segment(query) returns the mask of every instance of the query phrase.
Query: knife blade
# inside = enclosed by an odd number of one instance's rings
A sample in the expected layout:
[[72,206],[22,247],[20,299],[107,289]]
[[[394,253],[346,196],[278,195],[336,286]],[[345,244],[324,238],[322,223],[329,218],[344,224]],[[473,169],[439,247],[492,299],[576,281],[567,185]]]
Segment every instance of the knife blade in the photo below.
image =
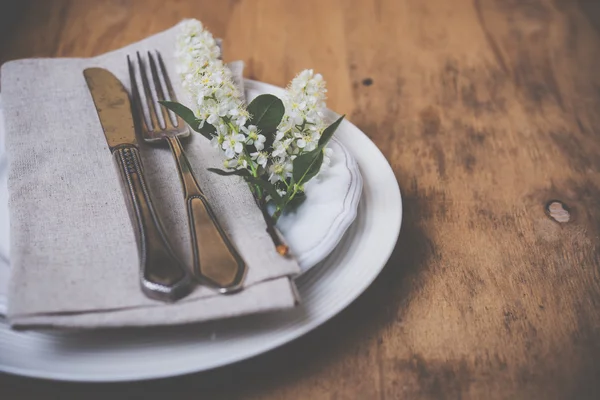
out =
[[92,95],[93,100],[111,152],[120,145],[136,145],[137,143],[133,118],[131,112],[131,108],[128,94],[122,84],[113,74],[106,70],[101,68],[91,68],[84,70],[84,75],[89,89]]
[[142,291],[150,298],[166,301],[172,301],[182,298],[191,291],[192,280],[188,271],[178,259],[171,247],[155,209],[143,172],[142,162],[138,151],[135,127],[130,104],[129,95],[119,80],[108,70],[100,68],[89,68],[83,72],[94,103],[105,137],[118,169],[124,196],[137,241],[140,264],[140,280]]

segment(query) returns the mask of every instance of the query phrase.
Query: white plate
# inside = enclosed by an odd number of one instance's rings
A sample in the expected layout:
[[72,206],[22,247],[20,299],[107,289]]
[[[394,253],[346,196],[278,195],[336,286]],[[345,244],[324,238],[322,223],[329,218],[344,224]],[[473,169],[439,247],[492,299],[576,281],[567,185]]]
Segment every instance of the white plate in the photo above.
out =
[[[290,311],[185,326],[145,329],[141,335],[139,329],[86,332],[13,331],[0,320],[0,371],[42,378],[76,381],[112,381],[137,380],[164,377],[207,370],[239,361],[278,347],[312,330],[337,314],[359,296],[371,283],[380,272],[394,249],[400,228],[402,213],[401,195],[393,172],[382,154],[366,135],[348,121],[343,121],[336,135],[338,139],[356,159],[363,179],[363,189],[356,219],[333,252],[321,263],[297,279],[302,305]],[[249,81],[248,88],[266,92],[277,91],[272,85]]]
[[[358,165],[355,160],[342,143],[334,137],[328,146],[333,150],[330,167],[321,171],[319,175],[305,185],[306,200],[295,210],[281,216],[277,225],[298,262],[303,273],[317,264],[333,251],[356,216],[363,184]],[[246,98],[249,102],[258,95],[267,92],[280,96],[283,89],[253,81],[245,80]]]
[[333,251],[356,216],[363,184],[357,163],[348,151],[338,140],[334,139],[330,143],[328,147],[332,149],[331,166],[305,185],[306,199],[298,208],[282,215],[276,224],[296,258],[303,273],[317,264]]

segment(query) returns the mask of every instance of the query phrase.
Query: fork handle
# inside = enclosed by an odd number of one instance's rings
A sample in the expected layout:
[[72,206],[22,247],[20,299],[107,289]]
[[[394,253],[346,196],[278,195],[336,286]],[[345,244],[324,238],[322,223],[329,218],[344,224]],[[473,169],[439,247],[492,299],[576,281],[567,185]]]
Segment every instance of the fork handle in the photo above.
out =
[[172,251],[153,205],[143,173],[143,169],[138,150],[134,145],[127,145],[114,150],[113,155],[120,173],[128,210],[133,224],[138,246],[141,270],[140,279],[142,290],[147,296],[158,300],[173,301],[185,296],[191,291],[192,283],[188,272]]
[[241,289],[247,267],[245,263],[217,219],[206,197],[202,191],[194,175],[188,159],[184,152],[179,137],[166,137],[176,162],[178,171],[183,188],[194,257],[194,273],[199,280],[219,289],[224,293]]

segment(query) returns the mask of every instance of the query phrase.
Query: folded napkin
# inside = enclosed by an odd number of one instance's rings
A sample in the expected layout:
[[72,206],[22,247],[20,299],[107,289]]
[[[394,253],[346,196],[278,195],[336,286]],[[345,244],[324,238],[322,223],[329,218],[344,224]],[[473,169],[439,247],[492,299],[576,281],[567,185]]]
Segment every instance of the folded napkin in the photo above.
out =
[[[184,146],[194,170],[221,223],[249,266],[243,292],[224,296],[206,287],[199,287],[189,296],[174,304],[166,304],[146,298],[139,288],[139,263],[134,233],[128,216],[115,167],[82,72],[87,67],[107,68],[129,88],[126,55],[141,51],[156,50],[161,51],[179,100],[188,100],[174,69],[173,49],[178,26],[171,29],[119,50],[90,59],[30,59],[9,62],[3,65],[0,75],[6,132],[5,143],[8,160],[8,173],[11,271],[8,289],[8,319],[11,326],[102,327],[179,324],[289,308],[297,303],[295,288],[291,278],[300,271],[296,261],[279,256],[265,230],[265,223],[246,184],[239,179],[222,177],[209,173],[206,168],[222,166],[222,158],[207,140],[195,134]],[[165,147],[151,147],[139,144],[147,178],[160,216],[176,253],[191,266],[192,255],[182,192],[171,152]]]

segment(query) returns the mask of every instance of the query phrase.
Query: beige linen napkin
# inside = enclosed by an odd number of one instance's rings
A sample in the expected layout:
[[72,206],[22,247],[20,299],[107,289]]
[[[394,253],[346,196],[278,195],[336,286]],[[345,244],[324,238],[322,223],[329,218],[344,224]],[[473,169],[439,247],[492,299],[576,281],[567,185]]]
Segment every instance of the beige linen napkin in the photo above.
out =
[[[278,256],[265,229],[265,223],[245,183],[238,178],[225,178],[209,173],[206,168],[222,166],[222,158],[206,139],[196,134],[184,146],[197,176],[218,217],[249,266],[245,290],[237,294],[224,296],[206,287],[199,287],[189,296],[174,304],[166,304],[146,298],[139,289],[139,265],[135,239],[119,184],[118,176],[82,72],[87,67],[107,68],[129,88],[126,55],[138,51],[159,50],[163,56],[179,99],[187,100],[175,71],[173,53],[178,26],[119,50],[90,59],[31,59],[8,62],[2,66],[1,79],[9,173],[9,189],[11,274],[9,285],[8,319],[12,326],[101,327],[176,324],[216,319],[293,307],[297,301],[294,285],[290,277],[300,272],[296,261]],[[176,252],[190,265],[192,257],[182,192],[173,159],[168,148],[140,145],[147,178],[159,213]]]

